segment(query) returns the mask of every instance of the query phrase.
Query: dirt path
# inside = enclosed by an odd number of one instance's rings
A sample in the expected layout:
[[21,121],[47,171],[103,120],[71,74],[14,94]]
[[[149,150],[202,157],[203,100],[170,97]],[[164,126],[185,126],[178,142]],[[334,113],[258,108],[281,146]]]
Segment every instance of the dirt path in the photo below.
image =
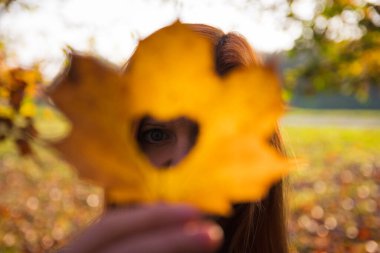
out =
[[374,128],[380,128],[380,116],[374,116],[374,117],[363,115],[356,115],[353,113],[349,115],[329,114],[317,113],[319,114],[290,114],[286,116],[280,121],[283,126],[311,126],[322,127],[331,126],[342,127],[346,127]]

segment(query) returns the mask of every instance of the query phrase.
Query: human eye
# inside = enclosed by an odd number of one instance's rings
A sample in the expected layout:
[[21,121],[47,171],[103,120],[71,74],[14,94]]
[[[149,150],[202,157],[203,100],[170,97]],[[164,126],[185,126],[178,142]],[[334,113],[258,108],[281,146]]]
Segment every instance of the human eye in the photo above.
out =
[[142,131],[139,134],[138,138],[140,142],[148,144],[163,144],[169,141],[170,141],[171,137],[170,133],[164,129],[158,128],[150,128],[152,129],[147,129]]

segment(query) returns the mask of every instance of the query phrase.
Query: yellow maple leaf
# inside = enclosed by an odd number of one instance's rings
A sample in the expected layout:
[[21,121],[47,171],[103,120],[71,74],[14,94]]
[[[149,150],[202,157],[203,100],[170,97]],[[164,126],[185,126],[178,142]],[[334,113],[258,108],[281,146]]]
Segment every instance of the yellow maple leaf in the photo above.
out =
[[[271,185],[282,177],[289,169],[288,162],[271,147],[268,140],[275,130],[276,122],[283,111],[279,85],[275,72],[270,68],[253,66],[249,68],[236,70],[225,77],[218,76],[215,70],[212,45],[208,40],[190,30],[186,25],[177,22],[158,31],[141,42],[130,61],[126,72],[122,74],[118,68],[93,57],[72,53],[70,67],[52,84],[49,94],[58,108],[65,114],[72,123],[71,133],[64,139],[55,145],[63,154],[65,158],[77,168],[81,175],[102,184],[106,191],[108,201],[119,203],[146,203],[160,201],[171,203],[189,203],[209,213],[225,215],[231,211],[231,203],[258,200],[263,197]],[[154,168],[139,148],[132,130],[136,120],[149,116],[165,121],[183,116],[198,123],[200,128],[196,144],[187,156],[178,164],[165,170]]]

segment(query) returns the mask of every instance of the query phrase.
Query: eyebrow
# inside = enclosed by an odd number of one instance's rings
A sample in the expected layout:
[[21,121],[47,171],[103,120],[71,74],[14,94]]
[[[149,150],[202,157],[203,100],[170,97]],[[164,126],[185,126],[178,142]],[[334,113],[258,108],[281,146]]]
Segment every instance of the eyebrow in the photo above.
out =
[[164,127],[168,124],[170,124],[170,120],[169,122],[164,122],[155,120],[152,118],[148,116],[145,117],[140,121],[138,126],[138,130],[140,130],[143,125],[156,126],[160,126],[160,127],[164,126]]

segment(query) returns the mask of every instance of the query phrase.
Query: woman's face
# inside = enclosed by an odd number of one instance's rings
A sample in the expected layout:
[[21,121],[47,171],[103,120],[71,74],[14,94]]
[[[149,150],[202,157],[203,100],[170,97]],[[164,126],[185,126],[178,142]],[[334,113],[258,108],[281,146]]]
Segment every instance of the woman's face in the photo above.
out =
[[164,122],[156,120],[150,117],[146,117],[140,121],[137,128],[136,137],[140,148],[154,166],[162,168],[173,166],[182,160],[189,152],[195,143],[198,132],[198,125],[194,122],[184,117],[178,118],[174,120]]

